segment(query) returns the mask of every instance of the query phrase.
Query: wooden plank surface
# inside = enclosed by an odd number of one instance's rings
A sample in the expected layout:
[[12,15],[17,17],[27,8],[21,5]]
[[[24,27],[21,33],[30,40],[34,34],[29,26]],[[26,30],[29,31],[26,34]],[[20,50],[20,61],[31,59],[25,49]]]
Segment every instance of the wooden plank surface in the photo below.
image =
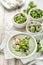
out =
[[[0,5],[0,45],[2,41],[4,38],[6,30],[7,31],[11,28],[8,26],[12,24],[10,24],[11,21],[9,20],[10,18],[9,14],[10,15],[12,15],[12,13],[5,10],[1,4]],[[4,56],[4,53],[0,52],[0,65],[22,65],[22,63],[18,60],[14,59],[6,60]],[[7,18],[8,15],[9,17],[8,16],[8,20],[6,20]],[[8,22],[10,23],[8,24],[7,22]],[[14,11],[13,12],[14,14]]]
[[[4,19],[5,11],[1,4],[0,5],[0,45],[4,37],[5,33],[5,23]],[[0,65],[9,65],[10,63],[9,64],[10,60],[5,60],[4,55],[3,53],[0,53]],[[14,65],[14,64],[13,63],[13,65]]]
[[3,23],[4,19],[4,9],[1,5],[0,3],[0,44],[1,44],[3,37],[2,36],[4,32],[4,21]]

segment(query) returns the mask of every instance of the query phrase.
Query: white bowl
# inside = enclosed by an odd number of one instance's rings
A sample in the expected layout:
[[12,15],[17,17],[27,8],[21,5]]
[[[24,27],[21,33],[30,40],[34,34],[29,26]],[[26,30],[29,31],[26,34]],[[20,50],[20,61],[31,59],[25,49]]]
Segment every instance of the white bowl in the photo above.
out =
[[[13,34],[9,39],[7,43],[7,46],[8,50],[12,56],[13,55],[15,58],[20,59],[27,58],[33,56],[36,52],[37,48],[37,44],[35,39],[32,35],[25,33],[16,33],[15,35]],[[35,47],[32,53],[26,56],[20,57],[12,53],[9,48],[9,42],[12,37],[16,35],[18,35],[19,34],[25,34],[31,36],[35,43],[34,42],[35,46]]]
[[[35,32],[35,33],[29,31],[27,27],[28,27],[29,22],[27,23],[26,28],[27,33],[35,36],[41,33],[43,29],[43,24],[39,23],[41,22],[35,21],[33,22],[38,22],[41,26],[41,30],[39,32]],[[31,21],[30,20],[30,22],[31,22]]]
[[[26,26],[27,22],[27,19],[24,23],[20,24],[16,23],[14,20],[13,18],[13,21],[12,21],[14,26],[18,28],[22,28]],[[15,15],[21,13],[23,13],[27,18],[28,20],[28,16],[24,13],[22,12],[18,12],[12,17],[14,18]]]
[[[34,10],[38,9],[40,8],[34,8],[30,10],[29,13],[29,17],[33,20],[40,21],[41,23],[43,19],[43,15],[42,17],[37,19],[32,17],[30,14],[31,11]],[[41,10],[42,9],[40,9],[40,10]]]

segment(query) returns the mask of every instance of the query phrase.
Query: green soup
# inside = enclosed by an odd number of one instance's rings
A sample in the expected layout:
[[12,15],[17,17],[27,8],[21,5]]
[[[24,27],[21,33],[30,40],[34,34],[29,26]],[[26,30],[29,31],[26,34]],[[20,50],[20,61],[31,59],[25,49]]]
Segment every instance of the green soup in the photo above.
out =
[[23,57],[28,55],[32,53],[34,51],[35,47],[35,43],[34,39],[30,36],[26,34],[19,34],[14,36],[10,39],[9,44],[9,48],[12,53],[17,56]]

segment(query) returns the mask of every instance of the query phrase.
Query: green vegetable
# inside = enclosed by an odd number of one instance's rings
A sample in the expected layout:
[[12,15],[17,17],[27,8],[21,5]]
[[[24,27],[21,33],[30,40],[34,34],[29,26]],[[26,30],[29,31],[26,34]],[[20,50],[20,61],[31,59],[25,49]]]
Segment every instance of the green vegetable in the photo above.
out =
[[43,15],[43,11],[39,9],[35,9],[34,11],[33,9],[30,13],[30,14],[32,17],[37,19],[42,17]]
[[23,11],[28,14],[31,9],[36,7],[36,4],[35,6],[33,1],[30,1],[28,5],[28,8],[24,10]]
[[27,50],[29,48],[28,43],[29,43],[28,40],[22,39],[20,42],[20,48],[24,50]]
[[38,39],[36,40],[37,44],[37,51],[35,52],[40,52],[42,48],[41,46],[40,39]]
[[23,11],[28,14],[31,9],[32,8],[28,8]]
[[20,13],[14,16],[14,20],[15,22],[20,24],[25,22],[27,18],[26,17],[23,13]]
[[35,6],[33,1],[29,1],[31,2],[28,4],[30,8],[32,8],[36,7],[36,4]]
[[35,32],[35,26],[33,26],[35,25],[31,26],[31,31],[34,32]]
[[15,47],[15,51],[20,52],[27,52],[25,51],[29,50],[29,41],[30,37],[25,37],[24,39],[20,39],[20,42],[18,46],[16,44]]
[[41,25],[37,25],[36,27],[36,31],[39,32],[41,29]]
[[31,22],[33,23],[29,23],[27,27],[28,29],[28,31],[35,33],[35,32],[39,32],[41,29],[41,25],[36,22]]

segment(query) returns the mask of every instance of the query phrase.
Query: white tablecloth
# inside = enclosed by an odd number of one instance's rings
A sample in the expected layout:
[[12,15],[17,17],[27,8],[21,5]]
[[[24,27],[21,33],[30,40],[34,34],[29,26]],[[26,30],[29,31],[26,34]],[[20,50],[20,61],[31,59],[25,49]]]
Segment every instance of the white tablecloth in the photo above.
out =
[[[18,10],[14,11],[7,11],[1,4],[0,2],[0,43],[1,43],[4,37],[5,33],[5,31],[7,31],[11,29],[12,25],[12,18],[17,11]],[[42,9],[43,9],[43,0],[34,0],[35,2],[38,6],[39,7]],[[1,64],[2,63],[3,63],[4,60],[0,60],[2,61],[0,64],[2,65],[4,64]],[[12,59],[10,62],[11,64]],[[27,0],[29,1],[31,0]],[[18,11],[20,11],[19,9]],[[21,8],[21,10],[22,10],[22,9]],[[14,29],[15,29],[15,28],[14,27]],[[1,57],[1,56],[0,55],[0,57]],[[13,60],[14,62],[14,59]],[[6,65],[7,65],[7,64],[6,63]]]

